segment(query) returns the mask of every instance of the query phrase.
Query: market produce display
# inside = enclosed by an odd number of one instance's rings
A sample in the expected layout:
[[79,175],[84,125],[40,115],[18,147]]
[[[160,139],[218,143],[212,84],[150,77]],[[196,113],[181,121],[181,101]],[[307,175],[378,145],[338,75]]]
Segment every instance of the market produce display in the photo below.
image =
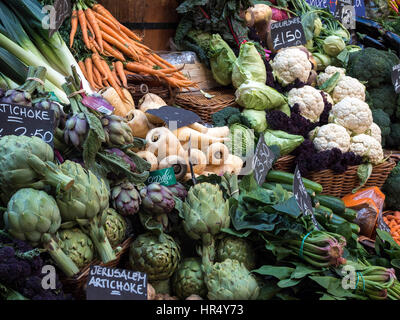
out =
[[[184,75],[183,69],[167,61],[145,44],[143,39],[116,19],[104,5],[91,0],[73,0],[71,15],[52,36],[42,27],[43,5],[54,5],[52,0],[15,0],[0,3],[0,300],[54,300],[81,299],[86,296],[90,266],[124,269],[147,274],[147,300],[400,300],[400,249],[399,216],[400,166],[397,155],[400,148],[400,102],[392,76],[393,68],[400,63],[397,49],[387,44],[387,39],[397,39],[398,16],[388,16],[399,10],[396,3],[389,1],[380,9],[367,8],[367,17],[356,17],[356,31],[351,31],[327,9],[313,7],[303,0],[277,1],[181,1],[176,9],[181,19],[172,43],[175,49],[194,51],[219,87],[213,89],[228,92],[235,104],[211,110],[205,104],[199,115],[207,114],[212,123],[186,119],[187,106],[151,92],[134,93],[127,83],[130,77],[152,77],[171,89],[171,99],[180,94],[201,95],[211,101],[215,96],[199,88],[199,82]],[[40,135],[2,134],[7,112],[15,107],[22,110],[54,112],[54,129],[48,142]],[[294,17],[300,18],[306,42],[275,50],[270,24]],[[41,285],[44,266],[56,267],[56,287],[48,291]],[[331,190],[351,171],[358,180],[348,192],[332,194]],[[351,270],[357,279],[348,286],[343,286],[343,270]],[[178,120],[169,122],[156,115],[166,106],[172,110],[168,116]],[[317,179],[319,173],[332,179],[329,188]]]

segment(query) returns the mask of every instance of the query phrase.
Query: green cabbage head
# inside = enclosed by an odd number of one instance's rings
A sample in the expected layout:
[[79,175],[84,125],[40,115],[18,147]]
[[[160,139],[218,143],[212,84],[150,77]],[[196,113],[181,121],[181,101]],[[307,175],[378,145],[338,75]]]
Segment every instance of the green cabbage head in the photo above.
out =
[[210,43],[210,64],[212,73],[215,80],[220,84],[226,86],[230,85],[232,82],[232,70],[236,57],[233,51],[229,46],[222,38],[219,34],[213,34]]

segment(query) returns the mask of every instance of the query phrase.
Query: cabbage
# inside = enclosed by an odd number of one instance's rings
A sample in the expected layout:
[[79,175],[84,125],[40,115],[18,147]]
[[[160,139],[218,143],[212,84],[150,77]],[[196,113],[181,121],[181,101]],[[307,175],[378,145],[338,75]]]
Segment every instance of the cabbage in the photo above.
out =
[[269,109],[273,109],[281,106],[287,102],[285,97],[280,93],[276,90],[268,86],[263,83],[252,81],[246,81],[235,91],[236,101],[239,105],[248,109],[262,110]]
[[265,111],[261,111],[249,109],[247,109],[242,112],[243,116],[248,120],[250,124],[252,129],[259,133],[265,131],[267,128],[266,113]]
[[233,51],[225,41],[221,37],[219,34],[213,34],[210,43],[210,64],[213,76],[216,81],[220,84],[226,86],[230,85],[232,82],[232,70],[236,57]]
[[334,35],[332,35],[328,37],[323,41],[323,49],[326,54],[332,57],[335,57],[341,52],[345,49],[346,45],[342,38]]
[[288,155],[289,154],[304,142],[304,137],[299,135],[293,135],[288,133],[284,131],[276,130],[265,130],[264,137],[265,143],[269,146],[277,145],[280,149],[280,156]]
[[255,136],[254,131],[239,123],[231,125],[230,130],[229,140],[226,144],[231,154],[239,157],[246,158],[253,155],[255,146]]
[[276,109],[277,110],[281,111],[287,115],[289,117],[291,117],[291,110],[289,104],[287,104],[287,103],[283,105]]
[[250,42],[247,42],[241,45],[240,50],[239,57],[235,61],[233,65],[232,74],[232,83],[235,88],[239,88],[245,81],[250,80],[262,83],[266,83],[267,76],[266,73],[266,69],[263,61],[254,44]]

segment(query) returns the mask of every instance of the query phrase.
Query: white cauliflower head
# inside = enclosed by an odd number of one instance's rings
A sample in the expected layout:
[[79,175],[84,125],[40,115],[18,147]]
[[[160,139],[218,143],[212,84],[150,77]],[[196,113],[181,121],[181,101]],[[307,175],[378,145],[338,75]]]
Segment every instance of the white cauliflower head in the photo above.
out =
[[299,107],[301,115],[306,118],[313,122],[318,122],[320,116],[324,110],[325,105],[320,91],[311,86],[303,86],[305,87],[291,89],[288,94],[288,102],[290,106],[292,106],[297,103]]
[[357,155],[361,156],[368,159],[371,163],[375,165],[380,163],[384,159],[384,155],[382,147],[380,143],[374,138],[368,135],[364,134],[360,134],[352,137],[349,150]]
[[271,62],[271,66],[274,74],[280,83],[285,86],[293,82],[298,78],[302,82],[306,83],[308,80],[313,66],[308,57],[307,53],[296,47],[292,47],[281,51],[279,51],[275,57]]
[[339,125],[335,124],[328,124],[323,126],[316,129],[310,133],[310,139],[313,139],[314,147],[319,151],[323,151],[330,150],[334,148],[338,148],[344,153],[349,151],[351,138],[349,134],[345,128]]
[[347,97],[338,103],[334,105],[330,113],[329,122],[338,124],[344,127],[350,131],[355,134],[360,134],[366,132],[370,127],[373,121],[372,113],[367,103],[357,98]]
[[345,76],[345,69],[332,66],[329,66],[325,68],[324,72],[322,72],[318,75],[317,80],[317,85],[320,86],[337,72],[339,72],[341,76],[340,79]]
[[375,123],[372,123],[369,129],[366,133],[367,134],[374,138],[381,144],[382,142],[382,135],[380,127]]
[[360,99],[360,100],[365,101],[365,95],[366,87],[358,80],[354,78],[347,76],[343,76],[339,81],[333,91],[332,96],[335,103],[337,103],[344,99],[346,97],[352,97]]

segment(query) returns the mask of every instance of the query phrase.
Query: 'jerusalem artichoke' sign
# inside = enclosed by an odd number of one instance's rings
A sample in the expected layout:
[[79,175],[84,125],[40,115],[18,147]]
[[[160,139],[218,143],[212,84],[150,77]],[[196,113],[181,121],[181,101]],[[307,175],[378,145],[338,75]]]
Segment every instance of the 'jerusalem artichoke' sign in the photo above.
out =
[[145,273],[137,272],[130,270],[118,269],[99,266],[94,265],[90,267],[87,283],[86,296],[87,300],[147,300],[147,276]]

